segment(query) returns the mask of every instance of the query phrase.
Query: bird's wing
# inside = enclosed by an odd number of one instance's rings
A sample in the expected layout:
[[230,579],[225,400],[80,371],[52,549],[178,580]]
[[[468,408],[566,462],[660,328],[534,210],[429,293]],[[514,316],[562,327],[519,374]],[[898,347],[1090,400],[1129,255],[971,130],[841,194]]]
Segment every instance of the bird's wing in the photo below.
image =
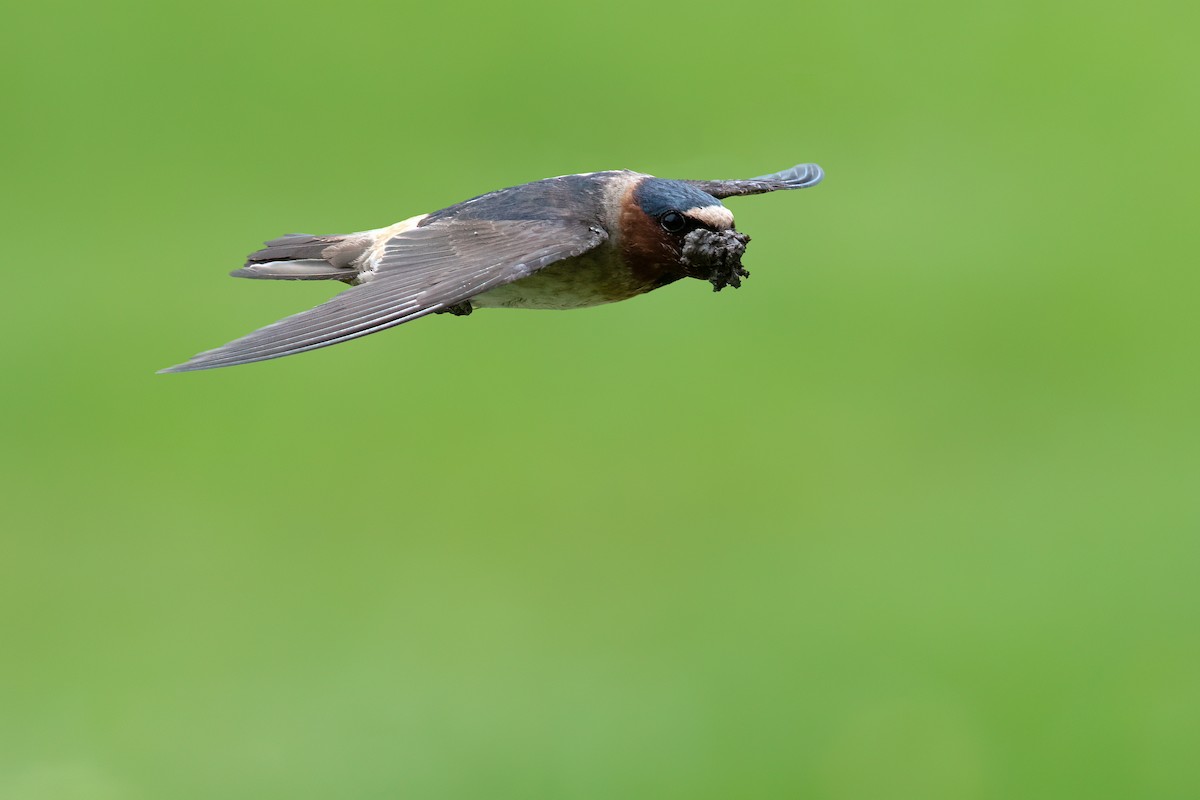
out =
[[817,164],[800,164],[790,169],[776,173],[743,180],[687,181],[701,190],[719,199],[733,196],[758,194],[776,191],[808,188],[817,184],[825,177],[822,170]]
[[161,372],[181,372],[228,366],[275,358],[343,342],[407,322],[456,304],[501,285],[517,281],[550,264],[592,250],[608,238],[607,232],[597,224],[579,220],[472,220],[448,218],[402,232],[388,241],[373,276],[366,282],[345,291],[321,305],[279,321]]

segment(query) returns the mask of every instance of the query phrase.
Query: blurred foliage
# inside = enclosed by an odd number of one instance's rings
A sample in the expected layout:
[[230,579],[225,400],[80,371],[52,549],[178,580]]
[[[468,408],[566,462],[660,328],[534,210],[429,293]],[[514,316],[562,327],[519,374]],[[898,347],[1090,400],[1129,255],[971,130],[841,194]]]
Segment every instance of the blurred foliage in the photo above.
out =
[[[156,798],[1007,798],[1200,797],[1200,551],[1198,318],[1195,10],[1181,2],[1119,7],[1066,3],[559,5],[207,3],[118,3],[36,3],[9,9],[0,37],[8,307],[4,314],[0,536],[0,796],[6,800]],[[262,240],[288,231],[341,232],[379,226],[496,188],[558,174],[626,167],[668,177],[742,177],[816,160],[829,176],[817,190],[729,201],[751,243],[747,286],[717,295],[696,281],[615,306],[572,312],[483,312],[466,319],[438,317],[346,345],[260,365],[176,377],[153,372],[328,297],[333,286],[234,281],[224,275]]]

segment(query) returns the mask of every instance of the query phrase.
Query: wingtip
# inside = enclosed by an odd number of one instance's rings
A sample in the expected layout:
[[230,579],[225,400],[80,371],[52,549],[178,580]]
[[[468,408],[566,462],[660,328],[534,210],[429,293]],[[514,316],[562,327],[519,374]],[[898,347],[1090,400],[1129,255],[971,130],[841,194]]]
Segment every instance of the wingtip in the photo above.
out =
[[174,374],[209,370],[231,366],[235,366],[245,363],[254,363],[255,361],[268,359],[253,359],[246,361],[214,361],[202,358],[204,354],[200,355],[188,361],[158,370],[155,374]]
[[195,367],[190,367],[186,361],[185,363],[170,366],[156,371],[155,374],[172,374],[190,371],[194,371]]
[[206,354],[202,353],[185,362],[157,370],[155,374],[172,374],[190,372],[216,368],[225,365],[218,363],[210,363],[202,357]]
[[817,185],[824,179],[825,173],[819,165],[814,163],[806,163],[797,165],[786,173],[786,182],[793,188],[807,188]]

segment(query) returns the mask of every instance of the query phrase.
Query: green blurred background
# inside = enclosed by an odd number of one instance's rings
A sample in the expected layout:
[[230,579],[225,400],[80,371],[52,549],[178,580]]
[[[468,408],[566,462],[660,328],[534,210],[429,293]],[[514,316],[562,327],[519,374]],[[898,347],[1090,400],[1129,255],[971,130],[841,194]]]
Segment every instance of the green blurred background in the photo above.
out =
[[[736,4],[252,4],[222,0],[197,5],[41,3],[6,10],[2,49],[5,252],[0,537],[0,799],[235,798],[1194,798],[1200,795],[1200,424],[1196,10],[1183,1],[1107,10],[1090,3]],[[259,241],[290,231],[341,232],[376,227],[502,186],[570,172],[626,167],[667,177],[746,177],[806,161],[822,163],[829,177],[817,190],[729,201],[752,242],[747,286],[718,295],[694,281],[622,304],[568,313],[484,312],[465,320],[441,316],[343,346],[250,367],[165,377],[154,371],[325,299],[334,287],[227,279]]]

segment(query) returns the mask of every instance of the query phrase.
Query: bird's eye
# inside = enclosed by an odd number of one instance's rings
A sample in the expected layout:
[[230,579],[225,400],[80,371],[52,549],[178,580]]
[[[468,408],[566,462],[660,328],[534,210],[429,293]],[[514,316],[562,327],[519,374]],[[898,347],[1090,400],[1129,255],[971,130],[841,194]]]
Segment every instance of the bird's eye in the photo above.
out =
[[659,220],[662,227],[667,231],[671,233],[677,233],[683,230],[686,225],[686,221],[683,215],[675,211],[669,211],[661,216]]

